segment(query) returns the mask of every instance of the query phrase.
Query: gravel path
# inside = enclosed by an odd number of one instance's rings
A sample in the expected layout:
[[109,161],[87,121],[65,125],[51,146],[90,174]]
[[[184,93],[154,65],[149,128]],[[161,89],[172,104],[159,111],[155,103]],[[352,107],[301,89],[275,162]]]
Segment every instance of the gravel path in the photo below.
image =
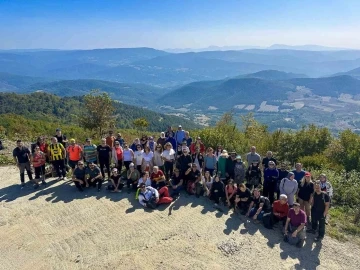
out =
[[341,243],[326,237],[321,245],[313,242],[313,236],[309,236],[303,249],[299,249],[282,242],[282,237],[278,229],[268,230],[226,210],[217,211],[206,198],[197,198],[184,195],[169,206],[161,206],[153,212],[144,211],[133,198],[135,194],[98,192],[94,189],[79,194],[72,184],[49,179],[48,187],[35,190],[28,184],[22,191],[18,186],[19,180],[17,167],[0,167],[0,234],[1,244],[0,269],[12,270],[17,269],[143,269],[310,269],[356,269],[360,264],[359,247],[350,243]]

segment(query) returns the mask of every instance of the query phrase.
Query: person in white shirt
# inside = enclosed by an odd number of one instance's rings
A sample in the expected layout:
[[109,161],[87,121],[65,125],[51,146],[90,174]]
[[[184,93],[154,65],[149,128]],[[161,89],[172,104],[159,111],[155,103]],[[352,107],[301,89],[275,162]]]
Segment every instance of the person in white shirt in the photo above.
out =
[[134,161],[133,161],[136,166],[137,170],[140,172],[142,172],[142,166],[143,156],[143,152],[141,144],[139,144],[135,147],[138,149],[134,152]]
[[147,171],[143,173],[141,178],[138,181],[138,186],[139,188],[141,184],[144,183],[146,187],[149,186],[151,186],[151,180],[149,176],[149,171],[148,173]]
[[175,157],[175,152],[172,147],[171,142],[170,144],[169,142],[165,144],[165,149],[162,154],[162,159],[164,160],[164,164],[165,170],[164,172],[167,180],[169,180],[170,176],[172,176],[173,172],[174,163]]
[[149,146],[145,146],[144,152],[142,154],[142,171],[147,171],[152,172],[153,168],[153,159],[154,153],[151,151]]
[[147,186],[143,183],[141,183],[139,187],[140,188],[140,192],[138,196],[139,203],[144,207],[153,208],[155,208],[157,203],[159,202],[159,192],[155,189],[150,186],[145,187]]

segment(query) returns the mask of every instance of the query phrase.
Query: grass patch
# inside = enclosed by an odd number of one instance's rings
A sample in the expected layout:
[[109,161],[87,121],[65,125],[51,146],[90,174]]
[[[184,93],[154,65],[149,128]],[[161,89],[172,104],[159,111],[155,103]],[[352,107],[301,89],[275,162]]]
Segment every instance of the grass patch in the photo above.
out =
[[351,240],[355,242],[360,245],[360,225],[359,223],[357,210],[351,208],[345,207],[333,207],[329,210],[330,214],[329,224],[326,228],[327,230],[327,234],[331,237],[343,242],[346,241]]

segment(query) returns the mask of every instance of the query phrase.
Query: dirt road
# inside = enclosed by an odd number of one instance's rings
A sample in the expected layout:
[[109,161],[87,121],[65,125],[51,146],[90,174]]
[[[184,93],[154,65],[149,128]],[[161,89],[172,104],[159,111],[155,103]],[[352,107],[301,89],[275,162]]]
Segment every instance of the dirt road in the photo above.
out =
[[94,189],[79,194],[72,184],[50,180],[47,187],[35,190],[29,185],[20,191],[18,171],[15,167],[0,167],[0,269],[12,270],[18,269],[149,269],[356,269],[360,264],[359,247],[348,243],[341,243],[326,237],[321,245],[313,243],[313,236],[308,237],[304,249],[299,249],[282,242],[282,237],[278,229],[268,230],[230,212],[215,210],[207,199],[183,196],[169,206],[162,206],[152,212],[145,212],[134,199],[134,194],[99,192]]

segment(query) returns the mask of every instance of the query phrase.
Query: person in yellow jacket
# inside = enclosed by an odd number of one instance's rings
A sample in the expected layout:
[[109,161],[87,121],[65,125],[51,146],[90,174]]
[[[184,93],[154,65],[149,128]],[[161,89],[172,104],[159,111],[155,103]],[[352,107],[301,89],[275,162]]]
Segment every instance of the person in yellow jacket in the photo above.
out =
[[56,137],[51,138],[51,143],[48,147],[48,149],[47,153],[49,158],[49,160],[52,164],[54,169],[55,169],[58,176],[58,180],[66,180],[66,170],[65,165],[66,155],[66,151],[64,147],[61,143],[58,143],[58,141]]

